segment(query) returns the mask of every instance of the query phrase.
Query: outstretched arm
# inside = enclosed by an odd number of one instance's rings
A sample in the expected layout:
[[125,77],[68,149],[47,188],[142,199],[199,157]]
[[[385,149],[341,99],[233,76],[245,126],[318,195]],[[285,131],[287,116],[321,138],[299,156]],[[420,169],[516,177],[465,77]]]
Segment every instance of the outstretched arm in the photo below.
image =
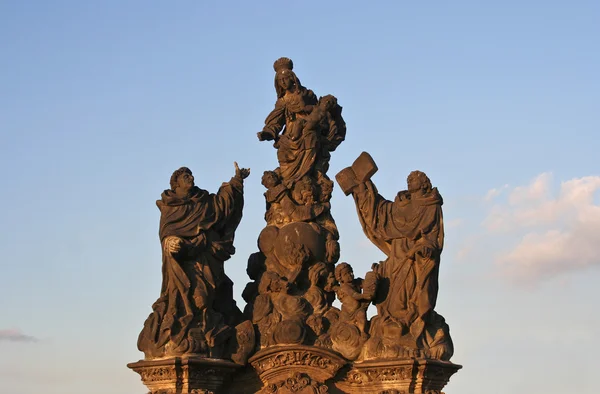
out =
[[276,139],[283,128],[285,124],[285,105],[282,99],[278,99],[273,110],[267,117],[265,121],[265,125],[263,128],[263,130],[257,133],[258,138],[261,142],[267,140],[267,141]]
[[391,245],[387,240],[394,237],[390,232],[393,228],[392,206],[393,202],[387,200],[380,195],[375,186],[371,180],[367,180],[366,182],[362,182],[352,189],[352,193],[361,225],[366,236],[382,251],[389,256],[391,249]]
[[234,162],[235,172],[235,177],[241,181],[242,181],[247,178],[250,174],[250,169],[248,168],[241,168],[239,167],[237,162]]

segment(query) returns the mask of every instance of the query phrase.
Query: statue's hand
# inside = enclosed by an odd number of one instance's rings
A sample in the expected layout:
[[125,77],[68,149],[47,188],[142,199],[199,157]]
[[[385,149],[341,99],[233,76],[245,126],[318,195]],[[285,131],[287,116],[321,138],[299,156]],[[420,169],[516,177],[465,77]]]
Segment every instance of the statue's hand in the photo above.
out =
[[170,237],[165,241],[167,242],[166,246],[166,250],[172,254],[176,254],[180,252],[182,247],[182,241],[180,238],[176,237]]
[[261,131],[257,133],[257,134],[259,141],[269,141],[274,139],[274,137],[272,134],[265,131]]
[[240,169],[237,163],[238,162],[234,162],[235,170],[235,176],[240,179],[242,180],[246,178],[250,175],[250,169],[244,168],[242,168]]
[[431,247],[427,246],[425,246],[421,248],[416,252],[424,258],[427,259],[431,259],[433,258],[435,254],[435,250]]

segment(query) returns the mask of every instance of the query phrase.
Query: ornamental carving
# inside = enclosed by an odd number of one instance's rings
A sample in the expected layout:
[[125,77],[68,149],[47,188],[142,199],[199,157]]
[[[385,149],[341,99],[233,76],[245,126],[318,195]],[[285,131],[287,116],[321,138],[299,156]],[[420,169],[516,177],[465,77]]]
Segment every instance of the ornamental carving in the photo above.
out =
[[141,368],[137,371],[141,377],[144,382],[156,382],[172,380],[177,378],[176,371],[174,367],[156,367],[152,368]]
[[269,384],[260,391],[260,394],[286,394],[290,393],[309,394],[325,394],[329,393],[328,387],[326,385],[313,380],[307,374],[297,373],[288,378],[278,382]]
[[407,367],[377,368],[362,369],[358,370],[354,369],[348,372],[345,379],[347,382],[357,384],[362,384],[374,382],[382,382],[405,381],[411,378],[413,369],[411,366],[405,366]]
[[[247,335],[247,324],[233,298],[233,283],[225,273],[224,264],[235,253],[234,236],[241,219],[244,202],[243,189],[244,179],[249,176],[249,169],[240,169],[235,162],[235,175],[221,186],[217,193],[211,193],[196,186],[190,168],[182,167],[172,173],[169,189],[165,190],[156,204],[161,213],[159,229],[159,236],[162,248],[162,283],[160,295],[152,307],[153,311],[148,317],[138,339],[138,349],[144,353],[146,360],[150,360],[187,355],[199,355],[212,358],[229,359],[244,365],[254,344],[253,337]],[[249,345],[243,341],[251,341]]]
[[331,359],[326,358],[307,351],[285,351],[283,352],[277,353],[265,359],[260,360],[254,363],[253,366],[259,374],[269,369],[290,366],[305,366],[332,371],[340,367],[332,363]]
[[[178,394],[182,392],[179,390],[173,390],[167,389],[169,390],[162,390],[150,391],[149,394]],[[201,389],[190,389],[187,394],[215,394],[214,391]]]

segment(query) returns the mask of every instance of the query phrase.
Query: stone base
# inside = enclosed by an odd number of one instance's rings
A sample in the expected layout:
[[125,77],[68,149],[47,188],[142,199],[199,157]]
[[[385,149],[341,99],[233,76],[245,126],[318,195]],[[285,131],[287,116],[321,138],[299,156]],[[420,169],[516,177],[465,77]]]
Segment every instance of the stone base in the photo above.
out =
[[222,389],[224,381],[230,377],[240,366],[230,361],[195,357],[175,357],[159,360],[143,360],[126,365],[140,375],[143,383],[148,389],[150,394],[226,394]]
[[397,360],[376,360],[354,363],[351,368],[344,372],[336,379],[334,392],[344,393],[377,394],[443,394],[441,390],[448,382],[451,376],[463,367],[449,362],[424,359],[399,359]]
[[260,392],[263,387],[263,383],[254,369],[249,364],[243,368],[235,372],[228,381],[224,385],[221,391],[226,394],[254,394]]
[[346,360],[336,353],[328,350],[311,346],[291,345],[289,346],[274,346],[260,351],[250,358],[249,362],[258,374],[258,376],[264,385],[262,390],[257,393],[264,394],[319,394],[328,392],[327,381],[333,378],[341,368],[346,364]]

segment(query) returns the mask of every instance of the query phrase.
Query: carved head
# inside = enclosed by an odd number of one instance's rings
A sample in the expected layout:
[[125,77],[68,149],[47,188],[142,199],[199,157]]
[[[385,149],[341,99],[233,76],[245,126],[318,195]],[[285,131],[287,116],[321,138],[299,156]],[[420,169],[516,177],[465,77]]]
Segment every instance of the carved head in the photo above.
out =
[[249,256],[247,268],[246,270],[247,274],[251,280],[258,280],[263,272],[265,272],[266,268],[265,263],[265,255],[261,252],[255,252]]
[[170,184],[172,192],[177,190],[175,189],[180,189],[183,191],[189,191],[194,186],[194,178],[190,169],[186,167],[182,167],[174,171],[170,179]]
[[306,323],[314,332],[318,337],[320,335],[326,332],[326,323],[325,319],[321,316],[319,315],[311,314],[307,319]]
[[335,266],[335,277],[338,282],[343,283],[351,283],[354,279],[354,275],[352,267],[347,263],[343,262]]
[[300,204],[305,205],[312,205],[317,203],[316,189],[311,178],[309,176],[305,176],[294,185],[293,194],[294,199]]
[[321,192],[321,200],[322,202],[326,202],[330,200],[331,198],[334,186],[333,181],[329,180],[324,177],[323,177],[319,179],[319,183]]
[[267,271],[262,275],[259,286],[259,293],[264,294],[284,292],[284,293],[288,291],[289,285],[287,281],[276,273],[272,271]]
[[294,72],[290,70],[291,71],[283,71],[277,74],[277,83],[279,88],[285,91],[294,91],[298,84],[297,81],[297,77]]
[[319,106],[325,110],[326,111],[332,111],[337,105],[337,99],[335,96],[331,95],[327,95],[319,98]]
[[301,85],[299,80],[295,73],[292,71],[293,67],[293,62],[288,58],[283,57],[274,62],[274,68],[276,73],[275,78],[275,88],[277,93],[277,97],[280,98],[284,96],[287,91],[296,91]]
[[431,181],[424,172],[418,171],[412,171],[407,178],[408,190],[411,194],[419,191],[426,193],[431,191],[432,189]]
[[312,257],[310,249],[305,245],[299,242],[295,242],[286,238],[285,243],[285,256],[281,256],[283,261],[281,262],[289,268],[294,267],[301,267],[305,265]]
[[272,171],[265,171],[262,177],[261,182],[264,187],[268,189],[272,188],[280,183],[280,179],[276,172]]

